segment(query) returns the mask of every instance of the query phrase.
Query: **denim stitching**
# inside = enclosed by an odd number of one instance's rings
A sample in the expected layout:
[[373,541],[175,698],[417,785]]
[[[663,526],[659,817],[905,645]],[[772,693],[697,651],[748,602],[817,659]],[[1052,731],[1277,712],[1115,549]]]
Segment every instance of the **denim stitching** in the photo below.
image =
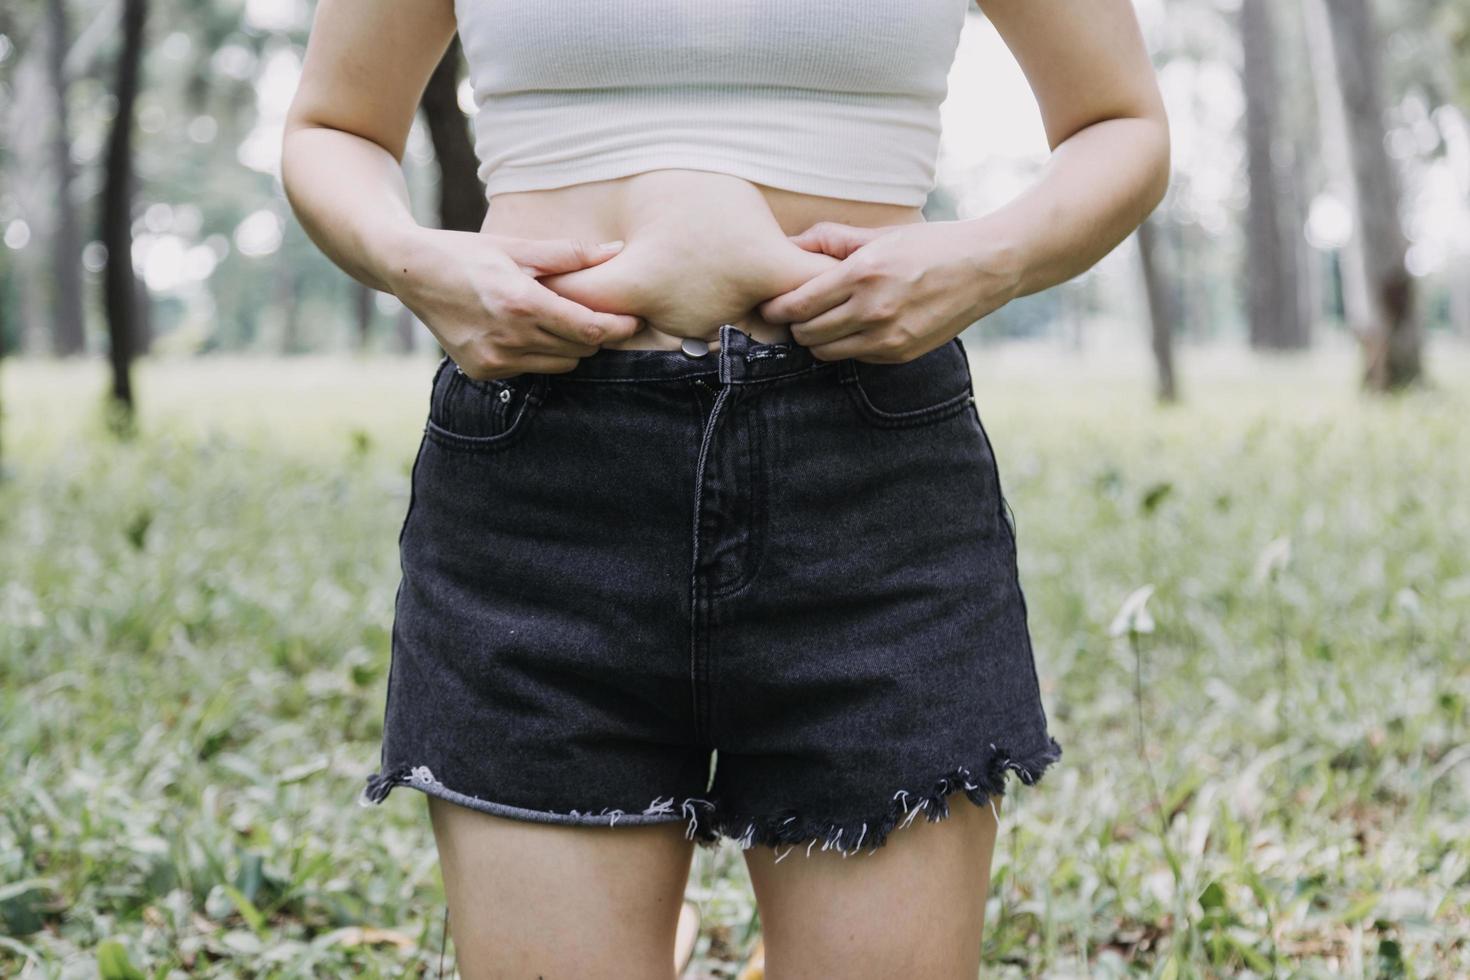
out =
[[724,403],[733,389],[725,385],[715,398],[705,428],[696,467],[693,508],[692,550],[690,595],[691,601],[691,621],[690,672],[695,724],[698,730],[702,714],[700,707],[700,688],[697,676],[698,619],[699,587],[700,527],[702,492],[709,448]]
[[765,493],[766,484],[760,463],[762,446],[760,429],[763,417],[760,412],[751,412],[749,427],[752,445],[749,455],[749,478],[752,491],[752,509],[755,517],[751,523],[751,543],[745,574],[732,583],[727,583],[709,594],[711,599],[726,599],[749,587],[757,577],[764,551],[764,539],[767,531],[768,511]]
[[961,411],[965,402],[971,398],[968,390],[933,405],[897,413],[886,411],[875,406],[863,388],[860,380],[854,375],[846,385],[860,412],[870,423],[883,428],[902,428],[919,425],[928,422],[938,422]]

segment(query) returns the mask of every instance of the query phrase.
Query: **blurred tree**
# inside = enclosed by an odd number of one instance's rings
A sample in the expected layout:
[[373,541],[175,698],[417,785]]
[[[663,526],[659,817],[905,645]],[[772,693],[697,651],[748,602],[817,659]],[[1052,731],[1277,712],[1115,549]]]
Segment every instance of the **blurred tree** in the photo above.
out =
[[53,105],[51,144],[55,186],[55,226],[52,238],[53,263],[50,277],[54,296],[51,333],[53,352],[59,356],[71,356],[84,352],[85,338],[82,302],[80,223],[74,198],[75,168],[72,157],[68,102],[68,82],[66,59],[70,36],[65,0],[47,0],[47,41],[48,69]]
[[[3,369],[4,361],[7,351],[6,337],[7,323],[7,307],[4,287],[8,281],[7,268],[10,263],[6,262],[0,266],[0,376],[3,376]],[[0,389],[0,482],[3,482],[4,472],[4,456],[3,443],[4,421],[3,389]]]
[[[4,361],[7,351],[7,330],[9,326],[9,289],[12,277],[9,250],[0,242],[0,374],[3,374]],[[7,5],[0,8],[0,45],[8,45],[10,36],[13,32],[11,8]],[[0,139],[0,174],[7,163],[6,141]],[[3,437],[4,419],[3,392],[0,392],[0,437]],[[0,480],[4,474],[4,456],[3,439],[0,439]],[[4,132],[8,114],[0,112],[0,133]],[[0,74],[0,96],[7,95],[3,74]]]
[[1246,227],[1246,299],[1251,347],[1260,350],[1306,349],[1310,338],[1301,305],[1297,241],[1301,221],[1286,183],[1293,178],[1290,169],[1282,166],[1281,127],[1278,108],[1284,101],[1277,64],[1276,39],[1270,0],[1240,0],[1239,28],[1242,50],[1242,80],[1245,97],[1245,129],[1249,199]]
[[[0,142],[8,172],[0,186],[0,204],[4,209],[7,233],[19,236],[19,248],[10,237],[10,277],[18,349],[32,355],[53,348],[47,290],[49,263],[38,256],[50,213],[47,196],[34,177],[47,169],[47,120],[50,115],[49,83],[44,46],[27,44],[21,48],[7,45],[0,101],[0,122],[5,127]],[[45,10],[37,1],[16,4],[0,3],[0,16],[4,16],[6,38],[45,38]]]
[[301,334],[301,324],[298,279],[299,273],[289,250],[282,248],[274,264],[275,269],[274,286],[275,292],[274,301],[281,315],[280,353],[290,355],[305,353],[308,349]]
[[439,208],[441,228],[475,233],[481,229],[487,210],[484,188],[477,177],[477,163],[467,117],[459,106],[458,95],[463,59],[460,42],[456,34],[431,77],[421,100],[421,106],[430,134],[441,175]]
[[[1320,153],[1319,127],[1309,111],[1301,114],[1306,118],[1287,120],[1286,131],[1290,134],[1286,139],[1292,163],[1290,175],[1285,184],[1291,202],[1288,209],[1297,218],[1289,228],[1288,243],[1295,249],[1299,283],[1298,296],[1298,316],[1307,347],[1314,344],[1313,331],[1321,312],[1329,306],[1336,310],[1339,301],[1334,282],[1329,280],[1330,259],[1313,246],[1306,233],[1307,210],[1324,178],[1317,157]],[[1308,77],[1302,80],[1301,89],[1310,92],[1312,80]]]
[[[1388,46],[1393,56],[1387,85],[1391,92],[1402,73],[1412,98],[1421,96],[1437,137],[1435,148],[1410,164],[1428,165],[1438,171],[1437,179],[1449,178],[1460,191],[1460,225],[1470,227],[1470,117],[1470,0],[1400,0],[1389,10],[1397,15],[1391,23],[1381,25],[1390,36],[1407,35],[1410,41]],[[1470,241],[1462,236],[1457,241],[1436,243],[1444,248],[1444,271],[1420,283],[1437,281],[1443,297],[1437,297],[1427,288],[1423,306],[1440,314],[1448,327],[1463,338],[1470,339],[1470,279],[1462,271],[1470,260]],[[1444,217],[1453,220],[1447,208]]]
[[116,107],[108,142],[104,196],[100,234],[107,251],[105,278],[105,300],[109,329],[113,400],[122,411],[122,422],[131,424],[134,406],[130,367],[138,351],[139,319],[139,287],[132,260],[133,135],[135,108],[139,89],[148,0],[122,0],[122,46],[118,56],[115,90]]
[[395,318],[395,333],[399,350],[404,353],[412,353],[416,346],[416,331],[417,319],[407,306],[400,305]]
[[[1331,33],[1326,23],[1327,12],[1320,0],[1304,0],[1301,10],[1304,15],[1304,29],[1312,71],[1314,97],[1318,108],[1317,125],[1326,198],[1350,207],[1355,196],[1347,137],[1348,124],[1342,100],[1338,92]],[[1333,300],[1329,305],[1354,331],[1361,331],[1372,319],[1366,268],[1361,233],[1350,236],[1329,254],[1327,291]]]
[[1357,229],[1360,235],[1369,302],[1369,321],[1357,327],[1365,355],[1364,385],[1375,390],[1397,389],[1418,380],[1422,374],[1421,331],[1415,313],[1414,286],[1406,265],[1407,242],[1400,219],[1398,178],[1387,150],[1377,31],[1369,0],[1306,0],[1318,30],[1324,31],[1331,43],[1317,48],[1330,53],[1345,126],[1353,182]]
[[1137,228],[1136,235],[1151,327],[1151,346],[1156,366],[1157,377],[1156,392],[1160,402],[1171,403],[1178,401],[1178,390],[1174,366],[1174,353],[1173,337],[1178,323],[1178,307],[1169,281],[1162,267],[1161,227],[1166,220],[1157,209]]
[[355,321],[357,328],[357,343],[361,349],[366,350],[369,345],[374,317],[377,290],[353,279],[349,279],[348,287],[353,298]]

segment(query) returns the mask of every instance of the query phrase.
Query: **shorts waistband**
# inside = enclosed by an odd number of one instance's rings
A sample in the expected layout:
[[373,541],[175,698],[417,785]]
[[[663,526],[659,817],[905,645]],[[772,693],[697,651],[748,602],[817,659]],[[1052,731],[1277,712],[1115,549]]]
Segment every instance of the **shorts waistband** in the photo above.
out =
[[572,370],[551,375],[556,380],[603,382],[657,382],[716,375],[721,383],[734,384],[757,382],[834,367],[842,362],[817,360],[806,347],[794,342],[762,343],[729,323],[720,325],[718,347],[701,353],[692,353],[685,350],[603,348],[579,361]]

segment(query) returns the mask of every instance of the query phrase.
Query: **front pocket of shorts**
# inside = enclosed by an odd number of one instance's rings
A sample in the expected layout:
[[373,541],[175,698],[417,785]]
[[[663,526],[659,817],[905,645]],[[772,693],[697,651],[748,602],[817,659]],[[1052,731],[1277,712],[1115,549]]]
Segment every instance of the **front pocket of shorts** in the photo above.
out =
[[431,397],[425,433],[438,444],[450,449],[471,452],[485,452],[506,448],[518,441],[529,425],[542,399],[544,386],[540,375],[522,374],[506,379],[480,381],[470,378],[455,367],[448,367],[437,375]]
[[973,394],[968,360],[960,346],[952,341],[911,361],[895,364],[870,363],[853,360],[843,363],[841,379],[860,417],[870,424],[884,428],[899,428],[923,425],[950,418],[965,410]]

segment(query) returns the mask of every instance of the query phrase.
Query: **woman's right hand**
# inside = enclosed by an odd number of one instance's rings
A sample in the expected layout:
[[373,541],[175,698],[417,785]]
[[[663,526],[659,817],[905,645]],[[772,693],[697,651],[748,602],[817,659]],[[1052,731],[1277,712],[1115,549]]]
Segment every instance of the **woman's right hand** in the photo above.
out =
[[622,243],[608,250],[597,243],[571,239],[530,239],[494,234],[420,228],[411,234],[392,270],[390,284],[395,295],[426,325],[452,360],[472,379],[500,379],[524,372],[559,373],[571,370],[581,358],[596,352],[602,344],[626,339],[644,325],[638,316],[595,311],[562,296],[538,281],[537,276],[592,267],[618,254]]

